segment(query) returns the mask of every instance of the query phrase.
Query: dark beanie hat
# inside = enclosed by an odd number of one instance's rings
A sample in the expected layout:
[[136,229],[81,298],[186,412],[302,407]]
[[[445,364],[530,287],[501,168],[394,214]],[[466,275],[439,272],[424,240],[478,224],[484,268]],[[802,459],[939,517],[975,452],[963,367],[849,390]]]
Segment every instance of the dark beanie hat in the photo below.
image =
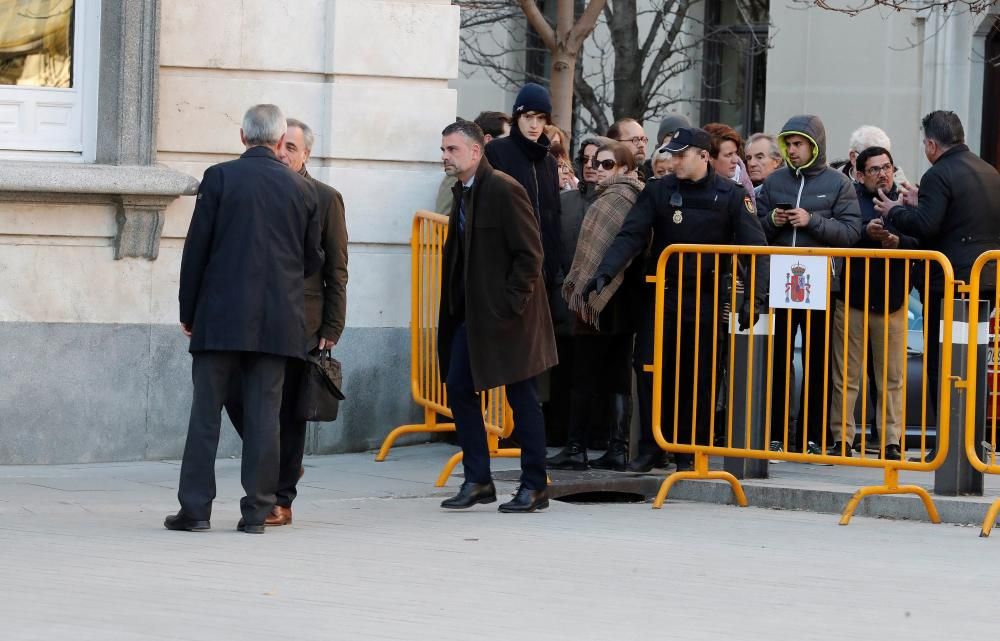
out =
[[514,103],[513,114],[515,118],[528,111],[532,111],[549,114],[553,111],[548,91],[540,85],[533,83],[528,83],[521,88]]
[[677,113],[671,113],[662,119],[658,128],[657,144],[663,144],[664,140],[680,128],[689,128],[692,126],[688,118],[681,114]]

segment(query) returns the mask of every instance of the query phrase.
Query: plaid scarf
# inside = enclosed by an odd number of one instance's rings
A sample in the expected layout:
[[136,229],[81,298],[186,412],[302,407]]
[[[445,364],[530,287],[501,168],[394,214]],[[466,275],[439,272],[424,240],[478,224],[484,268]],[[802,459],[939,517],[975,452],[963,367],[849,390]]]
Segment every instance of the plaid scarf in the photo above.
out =
[[629,176],[615,176],[606,184],[597,186],[598,196],[585,214],[570,271],[563,284],[562,294],[570,309],[578,314],[583,321],[599,330],[599,315],[613,296],[623,281],[624,273],[631,261],[627,263],[602,290],[600,294],[592,293],[586,302],[580,292],[589,280],[594,277],[607,251],[620,230],[626,215],[635,203],[644,184],[636,178]]

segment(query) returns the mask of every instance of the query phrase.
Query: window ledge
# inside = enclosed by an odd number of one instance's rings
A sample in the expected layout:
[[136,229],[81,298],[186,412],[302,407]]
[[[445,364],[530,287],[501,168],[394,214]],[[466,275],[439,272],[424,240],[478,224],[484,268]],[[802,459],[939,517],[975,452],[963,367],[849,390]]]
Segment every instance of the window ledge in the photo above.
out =
[[163,166],[111,165],[85,164],[60,162],[0,161],[0,192],[94,194],[142,196],[175,198],[182,195],[195,195],[199,184],[198,179]]
[[199,181],[188,175],[163,166],[105,165],[47,162],[0,161],[0,200],[57,201],[76,201],[82,196],[96,197],[116,204],[117,233],[114,241],[115,259],[130,258],[145,258],[153,261],[157,258],[166,207],[179,196],[197,194]]

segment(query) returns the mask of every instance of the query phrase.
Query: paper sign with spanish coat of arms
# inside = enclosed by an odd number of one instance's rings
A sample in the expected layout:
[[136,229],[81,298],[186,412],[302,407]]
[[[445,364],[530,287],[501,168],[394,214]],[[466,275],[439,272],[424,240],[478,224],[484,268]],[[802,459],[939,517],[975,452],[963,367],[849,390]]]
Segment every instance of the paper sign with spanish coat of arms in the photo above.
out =
[[771,308],[779,308],[825,310],[827,302],[828,281],[827,256],[801,256],[771,255],[770,260],[770,276],[769,291]]

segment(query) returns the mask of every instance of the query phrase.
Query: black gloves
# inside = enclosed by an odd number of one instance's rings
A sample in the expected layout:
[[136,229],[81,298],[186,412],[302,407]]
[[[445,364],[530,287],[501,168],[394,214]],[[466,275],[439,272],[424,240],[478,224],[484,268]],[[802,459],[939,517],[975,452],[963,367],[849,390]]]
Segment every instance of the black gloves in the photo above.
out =
[[751,319],[750,309],[751,299],[746,297],[738,313],[737,320],[739,331],[745,331],[756,325],[760,315],[760,309],[762,305],[762,301],[754,301],[753,315]]
[[602,274],[598,274],[587,282],[582,291],[581,295],[584,301],[588,300],[590,293],[595,293],[599,295],[605,286],[610,282],[610,278]]

